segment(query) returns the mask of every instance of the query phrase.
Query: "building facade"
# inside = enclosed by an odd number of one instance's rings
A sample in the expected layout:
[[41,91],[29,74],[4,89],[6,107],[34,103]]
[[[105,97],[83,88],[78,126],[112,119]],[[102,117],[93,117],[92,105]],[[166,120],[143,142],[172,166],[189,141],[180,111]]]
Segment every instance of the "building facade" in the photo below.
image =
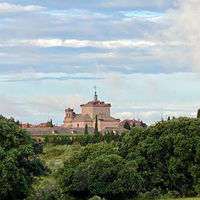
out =
[[107,104],[102,101],[99,101],[95,90],[94,100],[88,102],[88,103],[80,105],[82,110],[81,114],[76,114],[73,109],[69,108],[65,110],[65,117],[63,123],[63,127],[70,128],[83,128],[87,125],[89,127],[94,128],[95,126],[96,117],[97,115],[98,129],[99,131],[103,131],[104,129],[109,128],[118,129],[120,120],[118,119],[113,118],[110,114],[110,112],[111,104]]

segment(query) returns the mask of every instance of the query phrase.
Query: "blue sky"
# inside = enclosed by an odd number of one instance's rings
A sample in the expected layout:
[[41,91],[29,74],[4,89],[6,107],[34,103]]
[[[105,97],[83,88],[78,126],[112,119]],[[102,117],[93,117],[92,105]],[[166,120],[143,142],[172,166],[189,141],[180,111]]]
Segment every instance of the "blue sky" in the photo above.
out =
[[199,56],[200,48],[200,28],[199,15],[200,3],[196,0],[156,0],[152,1],[142,0],[62,0],[53,1],[45,0],[9,0],[0,2],[0,113],[8,117],[12,116],[23,122],[35,123],[44,122],[52,118],[55,123],[60,125],[64,117],[64,108],[73,107],[75,111],[80,112],[79,105],[92,99],[95,84],[97,88],[99,99],[112,104],[112,115],[121,119],[131,118],[141,119],[149,124],[168,116],[183,116],[194,117],[200,104],[200,95],[197,91],[200,85],[199,66],[200,60]]

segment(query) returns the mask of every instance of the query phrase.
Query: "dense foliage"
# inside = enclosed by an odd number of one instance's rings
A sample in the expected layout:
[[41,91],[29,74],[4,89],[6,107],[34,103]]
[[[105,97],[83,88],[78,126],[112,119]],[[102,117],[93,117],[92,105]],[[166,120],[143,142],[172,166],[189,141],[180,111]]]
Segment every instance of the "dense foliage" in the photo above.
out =
[[152,199],[156,197],[159,193],[164,194],[169,193],[181,196],[193,196],[200,193],[200,119],[180,118],[161,122],[152,127],[144,128],[135,127],[131,129],[130,133],[123,137],[121,142],[107,144],[109,143],[104,142],[93,144],[89,144],[77,151],[65,160],[64,166],[58,170],[57,177],[63,192],[70,194],[76,197],[83,197],[87,198],[96,195],[110,199],[116,198],[125,199],[139,197],[147,197]]
[[125,122],[123,127],[128,130],[132,129],[131,128],[130,125],[128,121]]
[[125,133],[118,134],[114,134],[112,131],[104,134],[102,134],[99,132],[95,134],[91,135],[87,134],[81,135],[42,135],[43,138],[45,143],[48,143],[56,145],[66,145],[66,144],[70,145],[75,143],[79,143],[83,146],[87,145],[88,144],[92,144],[100,142],[105,141],[109,143],[111,142],[118,143],[116,142],[121,142],[123,138],[125,135]]
[[197,118],[200,118],[200,109],[198,109],[197,114]]
[[44,172],[44,168],[38,157],[39,154],[42,153],[42,147],[40,143],[30,137],[30,136],[26,131],[21,128],[19,123],[14,121],[14,119],[7,119],[0,115],[0,199],[21,199],[25,198],[31,189],[31,184],[35,181],[35,176],[39,176]]
[[91,144],[81,148],[78,152],[76,152],[69,157],[64,164],[64,166],[58,172],[58,177],[61,187],[65,193],[69,193],[75,196],[80,197],[87,197],[95,195],[102,195],[108,197],[113,197],[115,196],[121,199],[122,196],[128,193],[136,193],[142,190],[142,181],[141,177],[137,173],[137,167],[134,161],[130,161],[128,162],[119,155],[118,148],[112,145],[112,144],[103,143]]
[[156,126],[143,129],[144,128],[135,128],[131,130],[129,135],[125,136],[120,148],[121,156],[128,161],[133,160],[138,164],[138,172],[144,180],[143,184],[147,192],[155,188],[160,188],[163,192],[167,192],[169,190],[176,190],[181,196],[190,195],[194,195],[200,192],[200,119],[179,118],[159,123]]

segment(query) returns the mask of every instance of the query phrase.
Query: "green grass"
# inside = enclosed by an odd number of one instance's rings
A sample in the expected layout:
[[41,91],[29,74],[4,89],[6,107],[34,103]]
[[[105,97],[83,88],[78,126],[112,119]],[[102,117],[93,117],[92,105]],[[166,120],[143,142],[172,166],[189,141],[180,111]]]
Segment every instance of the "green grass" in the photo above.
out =
[[57,184],[56,180],[53,175],[53,172],[63,166],[64,161],[74,152],[75,152],[82,147],[78,144],[68,145],[58,145],[46,144],[43,149],[44,153],[40,156],[40,158],[51,171],[51,173],[45,176],[42,176],[40,177],[38,182],[34,185],[34,188],[39,188],[49,185]]
[[41,155],[41,160],[45,162],[47,167],[51,169],[52,170],[58,169],[58,168],[62,167],[64,162],[70,155],[71,154],[81,148],[82,147],[78,144],[68,145],[54,145],[48,144],[44,146],[44,154]]

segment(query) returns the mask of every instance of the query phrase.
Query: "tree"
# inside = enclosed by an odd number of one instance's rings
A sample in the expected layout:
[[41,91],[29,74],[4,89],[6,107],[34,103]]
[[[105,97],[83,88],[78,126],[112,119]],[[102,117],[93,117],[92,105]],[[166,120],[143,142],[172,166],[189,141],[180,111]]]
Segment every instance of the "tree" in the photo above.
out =
[[52,119],[46,123],[46,127],[53,127],[53,124]]
[[96,114],[95,121],[95,127],[94,134],[98,135],[96,134],[100,133],[98,131],[98,119]]
[[144,128],[148,126],[142,121],[141,122],[140,126]]
[[127,121],[126,120],[123,127],[128,130],[132,129],[130,127],[130,125],[128,121]]
[[88,135],[88,125],[87,124],[85,125],[84,134],[87,135]]
[[200,118],[200,109],[198,109],[197,114],[197,118]]
[[[114,195],[122,195],[130,192],[137,193],[141,191],[142,185],[142,181],[141,177],[137,173],[137,167],[133,161],[128,162],[119,155],[118,147],[114,146],[113,144],[109,144],[102,142],[97,144],[90,144],[85,147],[83,147],[78,151],[68,157],[65,162],[63,167],[59,169],[56,175],[59,181],[61,187],[63,191],[77,197],[81,197],[81,199],[85,199],[90,196],[96,195],[105,196],[109,195],[111,197],[108,199],[114,199]],[[118,198],[121,199],[127,199],[125,198]]]
[[144,184],[146,191],[150,191],[155,188],[160,188],[161,190],[166,192],[170,190],[178,192],[181,196],[194,195],[200,192],[200,119],[191,119],[182,117],[177,119],[161,122],[160,122],[154,126],[143,129],[144,128],[134,128],[124,137],[119,150],[122,157],[128,160],[132,160],[136,162],[138,166],[138,174],[140,174],[145,181]]
[[45,169],[38,157],[41,152],[42,154],[42,148],[40,143],[31,137],[27,131],[23,129],[12,119],[7,119],[0,115],[0,195],[1,199],[24,199],[30,191],[32,183],[36,180],[35,178],[40,175],[44,173]]

